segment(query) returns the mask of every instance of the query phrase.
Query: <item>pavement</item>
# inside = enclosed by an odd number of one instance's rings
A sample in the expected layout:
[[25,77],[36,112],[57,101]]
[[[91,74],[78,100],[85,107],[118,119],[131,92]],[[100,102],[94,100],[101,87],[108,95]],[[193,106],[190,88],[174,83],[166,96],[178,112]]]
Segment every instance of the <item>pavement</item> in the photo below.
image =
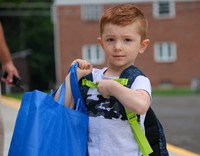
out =
[[[200,106],[200,97],[186,97],[182,98],[168,97],[169,98],[156,97],[153,101],[153,107],[155,107],[155,111],[159,118],[163,124],[164,130],[165,128],[166,137],[168,144],[167,146],[169,151],[169,156],[200,156],[200,147],[199,131],[200,125],[198,124],[190,124],[186,122],[185,125],[192,129],[189,131],[185,131],[188,133],[181,132],[181,127],[178,125],[185,121],[185,118],[180,118],[177,110],[182,111],[183,115],[188,116],[188,115],[185,109],[181,110],[180,108],[182,108],[188,104],[191,104],[187,107],[195,109],[191,111],[189,108],[189,115],[194,117],[197,121],[200,118],[196,119],[196,113],[200,114],[198,109],[194,106],[195,104]],[[3,156],[7,156],[13,131],[16,118],[21,101],[8,97],[2,96],[0,106],[0,110],[2,114],[4,126],[4,152]],[[192,119],[192,123],[195,121]],[[198,125],[195,128],[194,125]],[[195,132],[191,132],[193,129]],[[180,135],[182,137],[177,137]],[[189,117],[188,120],[191,120]],[[165,102],[162,101],[167,101]]]
[[[188,156],[193,154],[196,155],[200,155],[200,126],[199,122],[200,116],[199,110],[200,112],[200,98],[199,94],[187,96],[179,96],[153,97],[152,107],[160,120],[164,128],[165,132],[166,139],[168,143],[174,145],[175,147],[179,147],[183,150],[180,151],[190,151],[190,153],[186,154]],[[183,153],[185,152],[180,152]]]

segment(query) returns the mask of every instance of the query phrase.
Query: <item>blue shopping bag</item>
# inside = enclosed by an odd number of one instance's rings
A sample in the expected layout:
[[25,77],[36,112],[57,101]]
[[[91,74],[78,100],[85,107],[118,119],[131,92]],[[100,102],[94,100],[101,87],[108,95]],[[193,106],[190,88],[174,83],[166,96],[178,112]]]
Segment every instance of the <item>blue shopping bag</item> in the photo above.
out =
[[58,101],[55,101],[54,98],[55,92],[50,95],[44,93],[37,90],[30,92],[26,92],[23,97],[22,101],[17,117],[13,134],[11,142],[8,156],[86,156],[88,129],[88,117],[86,109],[78,87],[78,84],[76,72],[77,65],[73,65],[70,69],[70,82],[72,87],[72,93],[75,103],[76,107],[75,109],[71,109],[64,106],[65,88],[65,81],[62,85]]

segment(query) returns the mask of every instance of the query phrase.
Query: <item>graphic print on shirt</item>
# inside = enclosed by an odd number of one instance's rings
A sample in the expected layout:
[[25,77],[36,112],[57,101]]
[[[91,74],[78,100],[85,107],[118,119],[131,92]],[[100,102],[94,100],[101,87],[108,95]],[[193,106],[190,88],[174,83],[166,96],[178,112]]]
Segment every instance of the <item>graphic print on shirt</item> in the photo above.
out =
[[[92,94],[94,95],[88,95],[86,102],[88,113],[89,116],[98,117],[96,116],[101,116],[107,119],[114,119],[112,118],[118,119],[125,120],[127,119],[124,110],[123,106],[119,103],[117,99],[113,97],[105,98],[101,95],[96,95]],[[96,96],[95,98],[93,97]],[[91,99],[93,100],[90,100]]]

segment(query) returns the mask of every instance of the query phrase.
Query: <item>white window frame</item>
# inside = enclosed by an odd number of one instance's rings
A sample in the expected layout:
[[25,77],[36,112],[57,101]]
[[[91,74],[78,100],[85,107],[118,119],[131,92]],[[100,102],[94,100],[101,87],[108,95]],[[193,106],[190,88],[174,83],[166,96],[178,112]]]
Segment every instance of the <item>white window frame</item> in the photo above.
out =
[[176,43],[172,42],[158,42],[154,44],[154,60],[159,63],[171,63],[176,61],[177,60],[177,56]]
[[83,59],[84,59],[91,63],[92,64],[96,65],[100,65],[104,63],[105,62],[105,58],[103,50],[99,44],[88,44],[84,45],[82,49]]
[[[158,1],[154,1],[153,4],[153,16],[158,19],[174,18],[176,14],[175,1],[167,0],[160,0]],[[160,13],[160,9],[162,9],[161,7],[161,3],[168,3],[169,6],[168,11],[170,12],[166,13]]]
[[98,4],[83,4],[85,5],[81,5],[81,19],[85,21],[98,21],[100,18],[103,12],[103,6]]

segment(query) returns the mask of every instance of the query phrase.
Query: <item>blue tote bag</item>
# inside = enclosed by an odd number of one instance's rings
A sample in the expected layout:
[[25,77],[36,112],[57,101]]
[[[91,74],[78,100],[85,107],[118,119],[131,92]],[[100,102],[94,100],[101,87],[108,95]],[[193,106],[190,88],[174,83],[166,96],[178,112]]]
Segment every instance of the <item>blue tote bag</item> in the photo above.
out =
[[78,87],[78,84],[76,72],[77,64],[70,67],[70,81],[72,90],[72,94],[74,99],[75,105],[75,109],[71,109],[64,106],[65,88],[65,81],[62,85],[58,101],[55,101],[54,98],[55,92],[50,95],[44,93],[37,90],[30,92],[26,92],[23,97],[22,101],[17,117],[13,134],[11,142],[8,156],[86,156],[88,129],[88,117],[86,109]]

